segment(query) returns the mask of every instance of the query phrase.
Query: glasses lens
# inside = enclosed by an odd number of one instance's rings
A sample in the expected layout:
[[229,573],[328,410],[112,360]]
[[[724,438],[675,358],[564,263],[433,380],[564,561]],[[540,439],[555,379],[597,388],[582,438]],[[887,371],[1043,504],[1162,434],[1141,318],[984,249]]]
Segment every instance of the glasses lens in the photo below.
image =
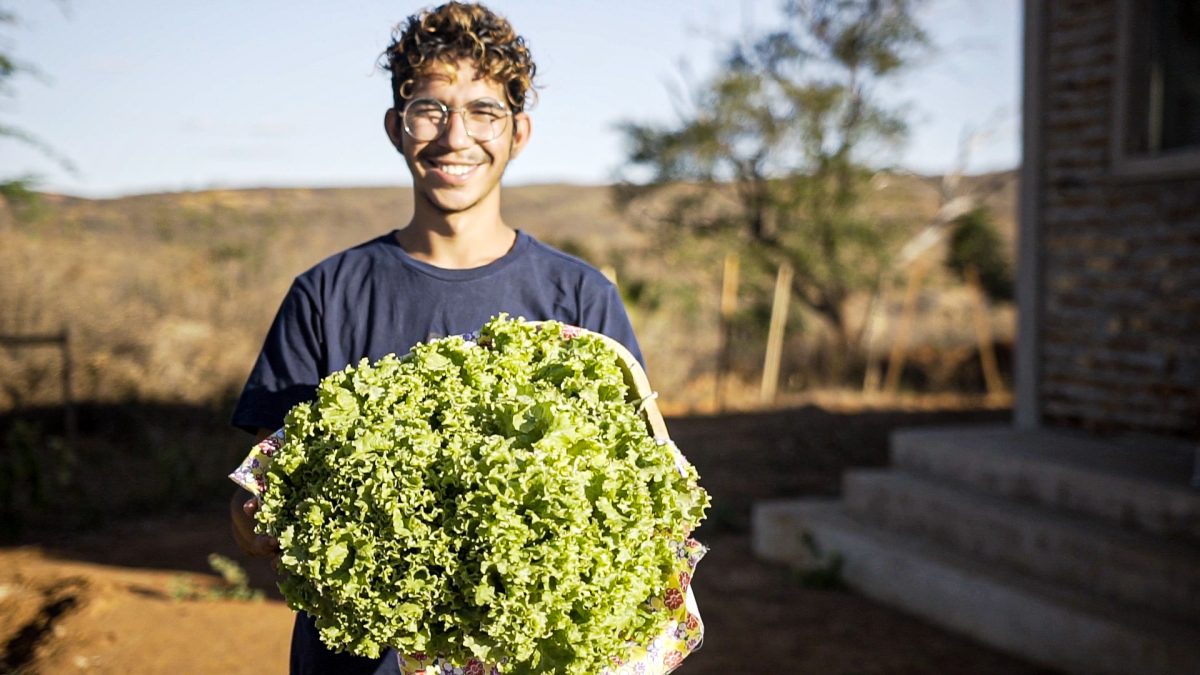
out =
[[467,131],[472,138],[482,142],[495,139],[503,133],[508,119],[508,111],[498,103],[490,101],[479,101],[468,105],[464,112]]
[[405,130],[416,140],[424,142],[431,141],[439,136],[446,123],[449,112],[445,106],[436,100],[428,99],[419,99],[413,101],[405,108],[403,118]]

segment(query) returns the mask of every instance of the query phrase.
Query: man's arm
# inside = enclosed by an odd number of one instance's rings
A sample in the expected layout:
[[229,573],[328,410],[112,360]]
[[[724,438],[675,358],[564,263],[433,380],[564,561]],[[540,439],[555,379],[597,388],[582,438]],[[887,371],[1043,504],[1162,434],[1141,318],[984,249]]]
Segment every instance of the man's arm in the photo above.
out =
[[[230,503],[230,511],[233,536],[242,551],[251,557],[277,557],[279,550],[278,542],[275,538],[255,533],[255,523],[253,515],[259,507],[258,497],[239,487],[232,497]],[[255,439],[255,445],[273,433],[266,429],[259,429]]]

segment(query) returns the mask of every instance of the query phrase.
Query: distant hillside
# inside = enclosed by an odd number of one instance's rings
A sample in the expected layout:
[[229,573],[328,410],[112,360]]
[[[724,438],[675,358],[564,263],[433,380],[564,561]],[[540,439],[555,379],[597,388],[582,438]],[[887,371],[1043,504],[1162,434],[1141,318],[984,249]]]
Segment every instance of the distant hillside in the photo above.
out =
[[[213,235],[238,237],[235,230],[247,225],[261,232],[324,232],[319,238],[328,240],[335,250],[405,225],[412,212],[412,193],[409,187],[390,188],[265,188],[152,194],[98,200],[56,195],[45,196],[57,218],[65,218],[94,231],[167,240],[201,240],[211,242]],[[502,212],[507,223],[543,239],[554,241],[575,241],[602,248],[635,235],[633,227],[612,206],[609,188],[602,186],[541,185],[505,188]]]
[[[54,195],[46,196],[60,216],[112,234],[126,234],[176,240],[195,236],[210,241],[213,234],[225,234],[245,224],[261,230],[319,231],[338,249],[404,225],[412,211],[411,188],[392,188],[267,188],[151,194],[101,200]],[[646,244],[636,224],[615,209],[610,187],[550,184],[505,188],[502,212],[507,223],[550,242],[573,242],[600,253],[617,248],[636,248]],[[936,207],[938,177],[891,175],[879,181],[871,209],[885,217],[904,216],[918,222],[931,216]],[[1012,236],[1015,221],[1016,175],[1014,171],[966,178],[969,183],[988,183],[997,187],[986,202],[994,210],[1006,235]]]
[[[340,189],[254,189],[155,194],[103,200],[47,195],[38,206],[0,210],[0,334],[26,335],[72,326],[78,339],[76,393],[86,399],[223,402],[242,382],[291,278],[332,253],[406,224],[412,209],[410,188],[344,188]],[[678,400],[707,396],[703,377],[709,377],[715,336],[712,327],[719,284],[720,258],[679,262],[654,247],[663,245],[614,207],[608,187],[543,185],[505,188],[503,211],[507,223],[617,272],[656,381]],[[0,410],[58,399],[59,364],[52,350],[0,349]],[[937,179],[894,175],[878,179],[869,210],[914,232],[932,217],[939,201]],[[1017,174],[1011,172],[968,179],[997,185],[988,200],[1011,243],[1013,230]],[[797,315],[795,340],[811,340],[817,327]],[[743,349],[745,364],[753,364],[762,345],[755,343]],[[797,341],[794,352],[811,354],[811,348]],[[748,286],[747,303],[762,302]],[[930,283],[949,285],[932,274]]]

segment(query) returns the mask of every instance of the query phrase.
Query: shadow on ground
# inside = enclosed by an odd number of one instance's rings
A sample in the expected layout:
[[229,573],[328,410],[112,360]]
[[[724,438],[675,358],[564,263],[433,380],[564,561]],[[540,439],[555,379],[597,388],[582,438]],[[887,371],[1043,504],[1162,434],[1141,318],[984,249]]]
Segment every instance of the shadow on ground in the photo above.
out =
[[[888,434],[897,427],[1006,422],[1007,410],[879,410],[845,413],[809,406],[770,412],[674,418],[667,421],[674,440],[697,467],[714,500],[710,518],[696,535],[711,549],[696,571],[695,589],[707,627],[705,646],[685,662],[689,675],[735,671],[841,674],[860,673],[965,673],[1033,675],[1051,673],[845,591],[806,587],[792,572],[752,558],[747,527],[753,500],[794,496],[830,496],[838,493],[841,473],[848,467],[886,465]],[[169,421],[183,423],[176,437],[188,453],[206,450],[211,456],[192,455],[189,477],[195,484],[187,499],[160,506],[112,503],[89,523],[75,522],[63,527],[27,527],[14,540],[57,560],[92,563],[129,570],[211,573],[206,557],[215,552],[241,560],[255,585],[277,599],[272,572],[264,562],[241,559],[229,536],[227,506],[231,491],[223,477],[244,449],[245,434],[203,427],[220,422],[219,411],[157,408],[128,411],[91,411],[87,429],[110,431],[103,444],[130,465],[125,470],[144,471],[161,460],[141,443],[163,439],[153,435]],[[257,606],[248,603],[242,612],[235,621],[254,621]],[[112,469],[92,472],[90,464],[80,464],[80,476],[112,475]],[[106,494],[100,485],[83,486],[93,500]],[[79,458],[107,462],[113,457],[80,452]],[[193,672],[207,672],[202,651]],[[121,442],[139,441],[125,448]]]
[[[37,545],[57,557],[107,565],[209,573],[208,553],[239,556],[229,534],[227,509],[232,487],[225,477],[247,449],[249,436],[228,426],[228,407],[128,403],[115,405],[89,405],[78,408],[79,440],[72,448],[64,444],[61,408],[32,409],[0,420],[0,437],[7,443],[0,466],[9,477],[6,491],[0,491],[8,535],[4,543]],[[668,418],[668,427],[674,440],[696,466],[714,502],[697,536],[701,539],[748,535],[751,506],[755,500],[805,496],[833,496],[839,492],[841,474],[846,468],[887,464],[887,437],[893,429],[910,426],[1006,422],[1008,410],[951,408],[916,411],[881,409],[842,413],[808,405],[772,411]],[[259,561],[244,561],[253,584],[275,594],[272,571]]]

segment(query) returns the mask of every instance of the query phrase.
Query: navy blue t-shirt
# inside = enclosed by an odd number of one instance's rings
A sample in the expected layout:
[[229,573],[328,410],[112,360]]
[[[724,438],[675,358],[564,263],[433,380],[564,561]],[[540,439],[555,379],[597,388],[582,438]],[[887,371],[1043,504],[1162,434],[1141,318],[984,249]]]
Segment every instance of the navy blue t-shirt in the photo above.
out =
[[[232,424],[249,431],[280,428],[291,406],[313,398],[319,379],[365,357],[373,361],[389,353],[404,354],[417,342],[476,331],[491,317],[502,312],[532,320],[555,320],[605,334],[626,346],[640,362],[642,355],[616,288],[599,272],[582,261],[554,249],[519,231],[511,251],[486,266],[462,270],[443,269],[414,259],[405,252],[392,232],[326,259],[295,279],[281,306],[234,411]],[[393,654],[379,661],[331,653],[320,642],[310,617],[298,615],[292,642],[292,673],[398,673]]]
[[406,354],[417,342],[476,331],[490,318],[502,312],[532,320],[556,320],[610,336],[627,347],[642,362],[642,355],[615,285],[587,263],[552,248],[519,231],[513,246],[503,257],[479,268],[446,270],[412,258],[401,248],[393,232],[328,258],[295,279],[277,315],[235,409],[232,423],[253,433],[260,428],[278,429],[291,406],[312,398],[317,384],[324,376],[366,358],[374,361],[390,353]]

